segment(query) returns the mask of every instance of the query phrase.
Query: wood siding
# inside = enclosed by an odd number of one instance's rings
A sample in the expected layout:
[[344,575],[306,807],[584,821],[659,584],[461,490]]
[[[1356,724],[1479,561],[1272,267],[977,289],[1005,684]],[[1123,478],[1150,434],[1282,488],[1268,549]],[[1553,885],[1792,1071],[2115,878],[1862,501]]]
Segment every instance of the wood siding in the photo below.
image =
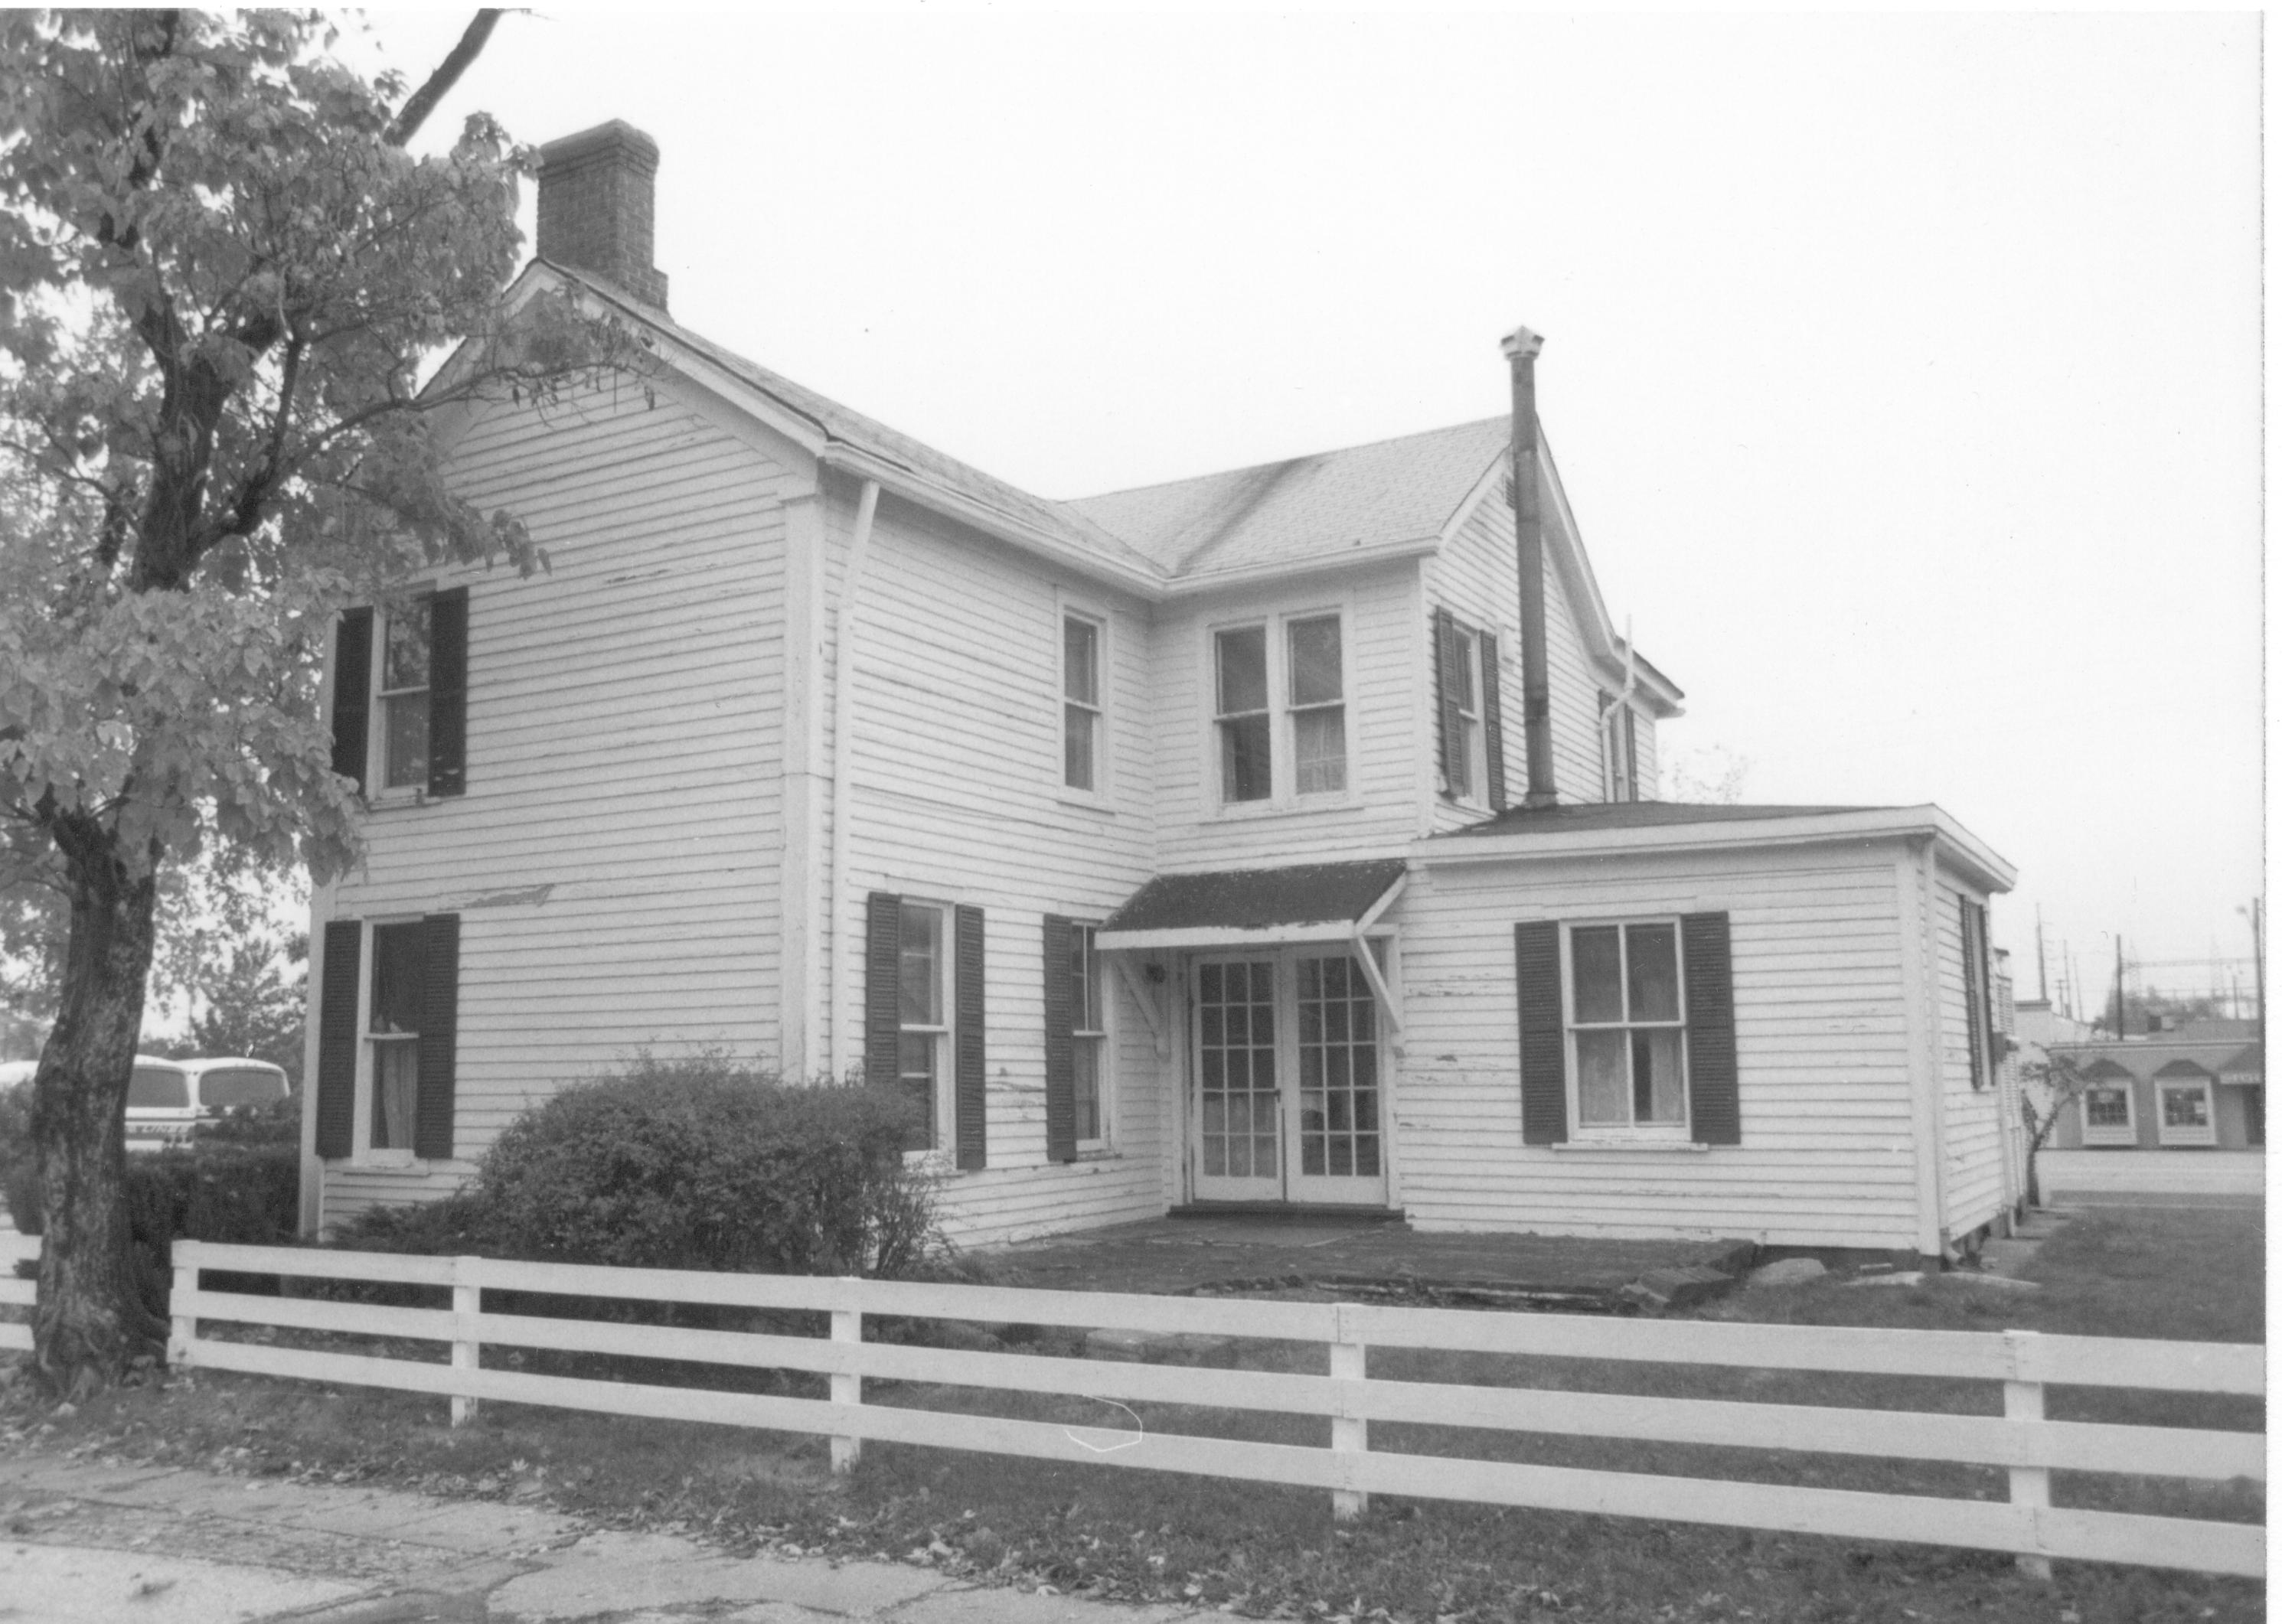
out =
[[1986,907],[1987,894],[1971,888],[1946,869],[1936,868],[1931,910],[1939,1053],[1943,1166],[1943,1230],[1952,1241],[1992,1221],[2006,1208],[2003,1134],[1997,1113],[2003,1108],[2001,1092],[1986,1075],[1982,1087],[1974,1087],[1971,1022],[1967,988],[1960,898]]
[[318,898],[319,916],[371,920],[454,911],[462,916],[455,1160],[421,1172],[329,1164],[322,1221],[330,1224],[376,1201],[425,1200],[454,1187],[505,1124],[563,1082],[608,1071],[646,1049],[667,1056],[715,1047],[755,1060],[772,1054],[776,1033],[778,690],[781,669],[782,494],[790,475],[693,390],[660,381],[653,405],[640,389],[588,391],[546,413],[501,407],[466,431],[452,460],[456,489],[487,510],[502,507],[521,514],[552,567],[525,580],[505,569],[455,572],[470,591],[467,793],[444,800],[382,802],[366,822],[366,864]]
[[[1154,871],[1149,795],[1156,738],[1149,723],[1151,626],[1139,605],[1084,588],[924,510],[883,497],[852,614],[856,640],[850,882],[825,931],[828,960],[841,941],[854,945],[835,978],[828,1030],[847,1036],[834,1056],[861,1056],[863,895],[875,888],[931,901],[979,905],[986,913],[986,1169],[946,1172],[938,1204],[950,1237],[966,1247],[1160,1214],[1168,1204],[1176,1106],[1161,1096],[1148,1030],[1122,986],[1111,980],[1110,1154],[1064,1164],[1047,1159],[1042,918],[1050,912],[1090,924],[1104,919]],[[1105,620],[1107,758],[1098,798],[1063,792],[1061,617],[1065,605]],[[827,522],[841,553],[853,507],[852,492]],[[829,576],[835,627],[843,581],[837,567]]]
[[[1916,1210],[1894,854],[1876,848],[1713,856],[1642,856],[1622,864],[1536,862],[1438,867],[1415,878],[1400,907],[1406,1027],[1393,1108],[1399,1135],[1402,1204],[1417,1226],[1646,1237],[1684,1235],[1745,1237],[1771,1244],[1912,1247]],[[1602,920],[1712,910],[1730,914],[1742,1144],[1704,1150],[1525,1146],[1522,1136],[1513,926],[1526,920]]]

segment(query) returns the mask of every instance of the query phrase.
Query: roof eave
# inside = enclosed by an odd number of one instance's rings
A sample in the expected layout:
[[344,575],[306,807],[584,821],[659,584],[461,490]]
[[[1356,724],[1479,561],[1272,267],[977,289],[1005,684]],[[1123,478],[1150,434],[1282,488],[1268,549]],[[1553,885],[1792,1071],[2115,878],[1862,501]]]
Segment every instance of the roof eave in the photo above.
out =
[[1364,546],[1354,546],[1338,553],[1291,560],[1280,560],[1168,579],[1159,584],[1158,596],[1166,599],[1186,598],[1265,582],[1362,568],[1426,556],[1440,550],[1438,537],[1428,537]]
[[1764,849],[1929,836],[1953,867],[1991,892],[2010,891],[2017,876],[2012,867],[1937,806],[1928,805],[1760,819],[1651,825],[1624,829],[1517,831],[1510,834],[1431,837],[1413,842],[1408,851],[1412,861],[1424,866],[1443,867],[1520,862],[1575,861],[1635,855]]

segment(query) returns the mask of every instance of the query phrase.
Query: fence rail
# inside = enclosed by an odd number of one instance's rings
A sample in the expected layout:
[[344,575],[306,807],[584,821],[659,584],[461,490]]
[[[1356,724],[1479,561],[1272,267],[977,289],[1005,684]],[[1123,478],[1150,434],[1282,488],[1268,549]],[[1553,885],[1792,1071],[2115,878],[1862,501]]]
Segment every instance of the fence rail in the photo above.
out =
[[[824,1435],[842,1471],[870,1440],[1293,1485],[1330,1491],[1335,1515],[1354,1516],[1376,1493],[1672,1520],[1851,1538],[1907,1540],[2013,1553],[2034,1572],[2058,1557],[2262,1576],[2265,1531],[2258,1525],[2051,1506],[2052,1471],[2264,1481],[2263,1433],[2045,1419],[2047,1384],[2263,1396],[2263,1347],[2049,1335],[1678,1322],[577,1266],[182,1242],[175,1243],[170,1357],[176,1365],[431,1394],[448,1398],[457,1425],[484,1399]],[[1665,1397],[1378,1379],[1366,1373],[1374,1347],[1981,1380],[2002,1384],[2002,1416]],[[1370,1448],[1373,1421],[1963,1464],[2007,1471],[2010,1499],[1996,1502],[1402,1453]],[[1196,1334],[1324,1344],[1329,1374],[1187,1367],[863,1341],[865,1316]],[[1318,1417],[1330,1420],[1330,1448],[972,1415],[864,1402],[865,1379]],[[555,1350],[825,1374],[830,1397],[796,1397],[535,1373],[483,1365],[484,1348]],[[828,1315],[823,1336],[607,1323],[485,1308],[487,1290]],[[452,1307],[400,1307],[205,1289],[206,1270],[448,1289]],[[449,1363],[202,1335],[205,1322],[420,1341],[448,1347]],[[0,1303],[29,1303],[29,1282],[0,1282]],[[0,1347],[29,1345],[27,1326],[0,1326]]]

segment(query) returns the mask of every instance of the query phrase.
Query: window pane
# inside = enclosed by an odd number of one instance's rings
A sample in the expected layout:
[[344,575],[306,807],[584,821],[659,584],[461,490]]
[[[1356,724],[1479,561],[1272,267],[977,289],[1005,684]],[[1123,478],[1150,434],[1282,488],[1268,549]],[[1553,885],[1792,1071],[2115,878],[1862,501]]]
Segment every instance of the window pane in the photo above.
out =
[[1682,1034],[1675,1028],[1634,1031],[1632,1034],[1633,1093],[1635,1122],[1676,1125],[1685,1122],[1686,1110],[1681,1067]]
[[2087,1118],[2091,1125],[2096,1126],[2124,1127],[2129,1125],[2129,1104],[2125,1091],[2115,1088],[2100,1088],[2088,1091],[2085,1099]]
[[1267,800],[1270,793],[1269,719],[1265,714],[1222,723],[1223,800],[1231,802]]
[[131,1108],[172,1109],[186,1108],[190,1104],[187,1079],[180,1072],[171,1068],[137,1066],[133,1069],[126,1104]]
[[371,1004],[371,1031],[376,1033],[416,1033],[420,1027],[424,959],[423,926],[415,923],[376,926],[373,932],[374,978]]
[[1587,1032],[1576,1034],[1579,1071],[1578,1092],[1580,1125],[1627,1125],[1631,1120],[1626,1060],[1626,1036],[1624,1032]]
[[428,687],[430,669],[429,639],[431,617],[428,606],[424,601],[400,613],[387,615],[381,687],[385,691]]
[[1680,1006],[1676,926],[1667,924],[1629,926],[1626,931],[1627,963],[1631,1019],[1638,1021],[1679,1020]]
[[1065,706],[1065,783],[1069,787],[1090,791],[1095,788],[1094,742],[1097,717],[1094,712],[1075,703]]
[[906,904],[901,909],[900,993],[900,1019],[906,1025],[934,1026],[943,1025],[939,967],[943,915],[936,909]]
[[1577,928],[1571,934],[1575,1019],[1580,1022],[1613,1022],[1624,1019],[1618,927]]
[[1084,1032],[1102,1030],[1098,980],[1093,946],[1095,926],[1075,926],[1071,929],[1073,993],[1073,1030]]
[[1065,618],[1065,694],[1067,700],[1090,707],[1098,706],[1098,629],[1091,622],[1073,616]]
[[385,743],[384,788],[424,787],[428,778],[428,739],[429,704],[426,692],[392,696],[381,700],[384,715]]
[[276,1073],[247,1068],[213,1070],[203,1074],[199,1082],[200,1104],[209,1109],[230,1109],[247,1105],[264,1104],[286,1098],[290,1089],[285,1078]]
[[1266,668],[1266,629],[1262,626],[1218,632],[1215,637],[1218,667],[1218,714],[1224,716],[1266,710],[1269,702]]
[[2207,1094],[2200,1086],[2190,1087],[2168,1087],[2162,1090],[2163,1123],[2166,1127],[2208,1126],[2209,1122]]
[[1335,615],[1293,623],[1289,626],[1290,702],[1294,707],[1335,702],[1343,698],[1339,619]]
[[413,1121],[416,1102],[419,1045],[416,1040],[407,1041],[392,1040],[374,1043],[374,1079],[371,1143],[376,1149],[410,1149],[413,1144]]
[[1346,762],[1344,747],[1344,708],[1336,706],[1294,715],[1295,779],[1297,793],[1303,794],[1343,792],[1347,786]]

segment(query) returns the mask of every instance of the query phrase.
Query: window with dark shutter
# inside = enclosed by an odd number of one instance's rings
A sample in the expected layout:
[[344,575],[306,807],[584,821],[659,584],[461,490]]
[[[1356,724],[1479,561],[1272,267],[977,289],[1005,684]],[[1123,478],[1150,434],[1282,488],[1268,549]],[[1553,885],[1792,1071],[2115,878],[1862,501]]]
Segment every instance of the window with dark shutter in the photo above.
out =
[[1724,911],[1684,915],[1680,920],[1687,994],[1688,1063],[1692,1133],[1696,1142],[1715,1146],[1740,1144],[1739,1087],[1729,916]]
[[1985,914],[1980,905],[1961,895],[1959,900],[1966,1012],[1966,1032],[1970,1084],[1975,1090],[1985,1087],[1990,1078],[1991,1030]]
[[315,1094],[315,1154],[322,1159],[344,1159],[353,1154],[357,1067],[360,1040],[358,1023],[361,964],[362,924],[359,920],[338,919],[328,922],[324,931],[320,988],[318,1063]]
[[466,793],[466,731],[469,593],[465,586],[437,592],[431,599],[428,793],[438,796],[455,796]]
[[1518,1006],[1523,1135],[1525,1144],[1544,1145],[1564,1142],[1568,1139],[1566,1056],[1559,924],[1553,922],[1527,922],[1515,926],[1516,979]]
[[331,771],[354,781],[361,793],[367,788],[371,649],[374,619],[371,608],[361,607],[344,611],[338,625],[334,671]]
[[1508,806],[1502,723],[1501,668],[1497,638],[1486,630],[1479,635],[1482,689],[1481,702],[1484,723],[1487,803],[1493,810],[1502,810]]
[[418,1157],[440,1160],[452,1158],[454,1144],[457,999],[459,970],[460,918],[455,915],[427,916],[422,923],[421,1009],[416,1100],[413,1148]]
[[982,909],[963,905],[954,909],[954,1127],[957,1164],[961,1171],[980,1170],[987,1165],[986,1096],[987,1091],[985,965],[985,921]]
[[1073,921],[1064,916],[1046,915],[1043,929],[1046,1141],[1048,1160],[1065,1163],[1075,1161],[1075,1082],[1073,981],[1069,970],[1072,955]]

